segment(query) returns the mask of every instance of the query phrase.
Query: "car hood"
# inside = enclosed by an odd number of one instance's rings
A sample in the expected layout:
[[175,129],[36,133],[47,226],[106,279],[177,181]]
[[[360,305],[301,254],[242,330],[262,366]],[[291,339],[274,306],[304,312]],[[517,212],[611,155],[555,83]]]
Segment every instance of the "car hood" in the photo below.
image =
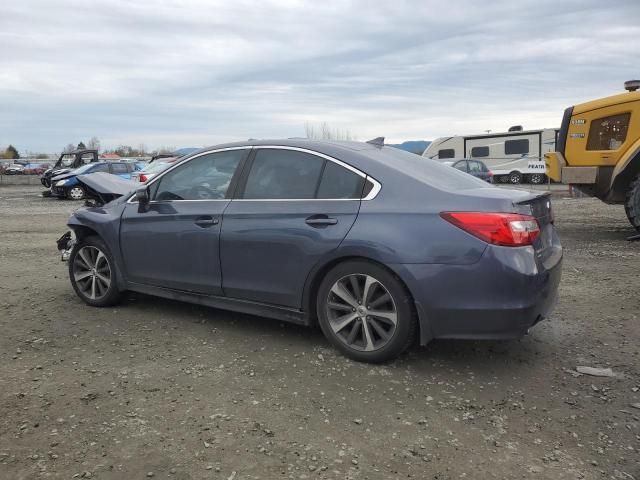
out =
[[52,182],[58,181],[69,178],[75,176],[75,175],[72,171],[66,170],[68,171],[57,172],[53,172],[53,174],[51,178]]
[[77,175],[78,182],[84,186],[86,194],[88,197],[103,205],[119,197],[126,196],[134,191],[140,185],[133,181],[124,179],[118,176],[104,172],[97,172],[95,173]]
[[55,169],[49,169],[44,172],[44,175],[47,176],[54,177],[62,175],[70,172],[72,170],[68,168],[56,168],[58,169],[53,168]]

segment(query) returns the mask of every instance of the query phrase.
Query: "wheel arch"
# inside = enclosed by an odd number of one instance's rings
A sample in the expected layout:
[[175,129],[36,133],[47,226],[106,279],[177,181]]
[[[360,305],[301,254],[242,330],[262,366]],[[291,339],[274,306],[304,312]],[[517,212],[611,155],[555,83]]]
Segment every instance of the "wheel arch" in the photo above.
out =
[[619,162],[616,166],[612,174],[611,185],[608,197],[615,202],[624,202],[627,191],[630,185],[640,172],[640,145],[626,162]]
[[350,261],[364,261],[372,263],[384,269],[394,276],[402,285],[410,295],[414,312],[418,320],[418,333],[421,345],[424,345],[432,339],[431,331],[424,311],[416,301],[416,297],[407,283],[398,272],[376,259],[361,255],[345,255],[330,259],[321,264],[317,265],[309,275],[306,282],[303,294],[302,308],[307,314],[307,321],[309,325],[317,325],[318,321],[315,303],[318,291],[321,283],[326,274],[333,268],[342,263]]

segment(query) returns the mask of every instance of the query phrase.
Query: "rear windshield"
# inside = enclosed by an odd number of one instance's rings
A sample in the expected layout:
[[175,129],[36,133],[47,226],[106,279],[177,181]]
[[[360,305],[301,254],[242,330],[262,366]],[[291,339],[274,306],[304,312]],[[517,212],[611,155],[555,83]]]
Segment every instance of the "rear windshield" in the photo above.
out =
[[384,152],[387,158],[386,163],[409,176],[428,184],[436,188],[448,190],[459,190],[477,188],[485,188],[488,186],[486,182],[443,163],[390,147],[385,147]]

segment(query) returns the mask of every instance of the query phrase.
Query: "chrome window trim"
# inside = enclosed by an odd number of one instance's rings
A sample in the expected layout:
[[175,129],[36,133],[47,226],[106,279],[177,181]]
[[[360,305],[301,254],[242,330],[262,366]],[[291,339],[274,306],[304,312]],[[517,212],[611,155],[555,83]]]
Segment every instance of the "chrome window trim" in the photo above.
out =
[[[371,182],[373,186],[371,190],[365,197],[344,199],[345,198],[325,199],[310,198],[302,199],[210,199],[196,200],[192,199],[184,200],[153,200],[148,203],[183,202],[239,201],[244,202],[284,202],[315,201],[369,201],[374,199],[378,194],[383,186],[374,178],[352,166],[342,161],[328,155],[312,150],[300,147],[273,145],[257,145],[255,146],[246,146],[230,147],[205,151],[193,156],[184,161],[179,162],[153,177],[147,186],[150,186],[172,170],[194,159],[204,155],[226,151],[249,149],[275,149],[297,151],[317,156],[334,163],[362,177],[366,181]],[[139,203],[135,200],[135,192],[127,201],[127,203]]]
[[[227,151],[252,149],[252,146],[239,146],[237,147],[229,147],[210,150],[199,153],[183,161],[177,161],[172,166],[160,173],[155,175],[148,184],[144,184],[149,187],[155,183],[155,182],[160,180],[163,176],[179,166],[187,163],[196,158],[209,154]],[[212,199],[196,200],[192,199],[184,200],[162,200],[160,201],[152,200],[148,203],[154,203],[177,202],[175,201],[184,202],[219,201],[229,201],[232,199],[228,199]],[[139,203],[135,200],[135,192],[127,201],[127,203]]]

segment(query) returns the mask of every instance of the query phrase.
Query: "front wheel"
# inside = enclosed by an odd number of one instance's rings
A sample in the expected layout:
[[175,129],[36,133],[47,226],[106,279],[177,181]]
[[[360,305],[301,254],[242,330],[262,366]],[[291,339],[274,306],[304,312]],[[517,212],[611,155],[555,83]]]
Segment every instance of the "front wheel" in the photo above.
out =
[[343,353],[354,360],[377,363],[393,359],[403,352],[414,340],[417,329],[417,323],[411,296],[399,279],[380,265],[364,261],[349,261],[334,267],[324,278],[319,288],[316,307],[320,326],[327,339]]
[[85,193],[82,187],[76,186],[69,189],[68,194],[67,194],[70,199],[75,200],[81,200],[85,197]]
[[625,212],[631,224],[636,230],[640,231],[640,173],[630,185],[626,195],[625,204]]
[[69,274],[71,283],[77,295],[88,305],[99,307],[109,306],[118,302],[120,298],[120,293],[117,286],[115,263],[109,249],[99,237],[91,236],[76,243],[69,257]]
[[520,184],[522,181],[522,175],[520,172],[514,171],[509,174],[508,179],[509,183],[514,184]]

